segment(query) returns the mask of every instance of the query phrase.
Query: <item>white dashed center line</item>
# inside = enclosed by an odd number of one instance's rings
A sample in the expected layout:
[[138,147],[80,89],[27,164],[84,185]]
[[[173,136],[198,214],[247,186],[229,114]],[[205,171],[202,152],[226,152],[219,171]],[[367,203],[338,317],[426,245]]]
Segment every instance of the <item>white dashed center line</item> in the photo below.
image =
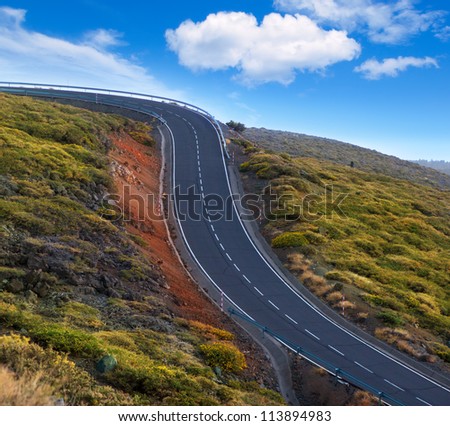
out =
[[262,296],[264,296],[264,294],[256,287],[253,288]]
[[429,406],[431,406],[433,405],[424,400],[418,397],[416,397],[417,400]]
[[226,253],[227,258],[231,261],[232,261],[232,259],[228,253]]
[[222,243],[219,244],[222,250],[225,251],[225,249]]
[[243,277],[248,283],[252,283],[251,282],[246,276],[247,275],[243,275]]
[[298,325],[298,322],[296,321],[288,315],[286,314],[284,315],[292,322],[297,325]]
[[373,374],[373,371],[363,365],[356,361],[354,361],[356,365],[357,365],[368,372]]
[[217,241],[219,241],[219,238],[215,232],[214,235]]
[[268,301],[272,306],[278,310],[280,310],[280,308],[274,304],[271,300],[268,300]]
[[305,332],[312,336],[313,337],[318,340],[320,340],[320,338],[311,332],[309,330],[305,329]]
[[239,267],[235,264],[234,263],[234,267],[240,272],[240,271]]
[[385,382],[398,389],[401,391],[403,391],[405,390],[395,384],[391,382],[386,379],[384,379]]
[[338,353],[343,356],[345,356],[342,352],[330,345],[328,345],[328,347]]

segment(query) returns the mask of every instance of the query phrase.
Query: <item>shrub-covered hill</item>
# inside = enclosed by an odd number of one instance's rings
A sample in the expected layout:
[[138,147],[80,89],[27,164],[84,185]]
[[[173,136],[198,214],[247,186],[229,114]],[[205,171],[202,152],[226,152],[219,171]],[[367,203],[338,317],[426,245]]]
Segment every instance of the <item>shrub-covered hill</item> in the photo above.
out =
[[[440,188],[450,188],[450,176],[446,174],[428,167],[424,164],[420,165],[372,150],[335,140],[290,132],[271,130],[260,128],[248,128],[240,135],[259,147],[277,152],[285,152],[291,155],[329,161],[343,165],[351,165],[355,168],[369,172],[380,173],[384,175]],[[236,134],[230,134],[231,138]]]
[[0,404],[50,404],[61,398],[70,405],[183,404],[279,404],[283,402],[279,395],[242,379],[241,372],[246,362],[231,333],[205,324],[176,317],[166,303],[166,280],[157,262],[153,263],[141,253],[138,239],[127,233],[121,224],[103,219],[101,201],[106,192],[112,190],[108,153],[112,138],[130,135],[138,142],[151,146],[150,127],[121,117],[89,112],[77,108],[12,96],[0,95],[0,377]]
[[[278,198],[263,225],[264,234],[290,270],[315,293],[337,309],[377,335],[420,359],[437,362],[436,356],[450,362],[450,287],[450,192],[375,173],[370,173],[327,161],[262,151],[245,141],[237,142],[243,162],[240,166],[246,190],[252,192],[269,184]],[[266,209],[269,198],[266,194]]]

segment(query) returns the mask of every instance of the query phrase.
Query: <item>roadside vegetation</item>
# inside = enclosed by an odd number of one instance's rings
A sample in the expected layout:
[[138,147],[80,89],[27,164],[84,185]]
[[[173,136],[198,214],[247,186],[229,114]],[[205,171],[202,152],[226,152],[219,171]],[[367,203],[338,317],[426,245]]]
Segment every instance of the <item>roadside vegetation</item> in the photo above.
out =
[[[240,166],[246,191],[257,191],[269,185],[279,199],[269,212],[266,200],[268,219],[262,224],[262,232],[289,269],[318,296],[337,310],[377,336],[418,359],[435,363],[441,360],[450,363],[450,263],[450,191],[397,178],[384,174],[360,170],[334,162],[290,155],[262,149],[247,140],[235,139],[234,146],[242,162]],[[271,146],[268,142],[258,140],[258,146]],[[339,146],[334,148],[339,153]]]
[[176,317],[166,304],[166,280],[158,264],[151,261],[140,252],[141,241],[127,233],[121,223],[105,221],[102,199],[113,187],[108,152],[111,147],[111,138],[128,135],[141,144],[153,146],[154,142],[149,133],[152,126],[123,118],[27,98],[0,95],[0,382],[0,404],[7,405],[216,405],[270,405],[283,403],[281,396],[254,383],[244,380],[240,374],[246,367],[245,357],[236,344],[234,334],[199,322]]

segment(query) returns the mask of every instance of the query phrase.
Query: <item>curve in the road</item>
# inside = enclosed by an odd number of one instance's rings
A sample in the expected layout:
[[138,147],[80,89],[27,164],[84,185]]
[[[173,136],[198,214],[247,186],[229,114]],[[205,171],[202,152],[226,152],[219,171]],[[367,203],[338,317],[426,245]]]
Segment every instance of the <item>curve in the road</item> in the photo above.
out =
[[[386,402],[408,405],[450,405],[450,390],[398,359],[374,346],[331,319],[293,289],[282,275],[256,246],[242,222],[232,194],[224,151],[217,128],[209,117],[198,111],[170,103],[111,94],[104,94],[27,88],[27,94],[35,96],[76,98],[87,101],[115,105],[161,117],[172,141],[172,178],[175,213],[183,240],[197,265],[208,278],[242,313],[260,324],[266,325],[277,334],[322,360],[328,365],[336,366],[336,370],[348,372],[347,377],[355,377],[359,385],[365,382],[367,390],[376,390]],[[25,89],[4,87],[0,90],[23,94]],[[223,209],[217,203],[225,202],[225,216],[221,215]]]

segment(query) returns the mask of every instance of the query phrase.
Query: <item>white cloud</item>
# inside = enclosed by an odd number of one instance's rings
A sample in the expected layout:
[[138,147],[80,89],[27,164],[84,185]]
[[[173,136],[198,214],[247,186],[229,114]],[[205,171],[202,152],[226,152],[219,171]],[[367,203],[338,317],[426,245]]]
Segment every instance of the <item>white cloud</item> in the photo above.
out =
[[119,55],[112,53],[107,50],[109,46],[117,46],[120,41],[118,33],[112,30],[97,30],[87,34],[82,42],[77,43],[27,30],[24,25],[26,10],[0,7],[0,81],[19,81],[41,83],[80,85],[149,93],[160,95],[173,96],[179,95],[168,90],[142,67]]
[[429,30],[445,13],[441,11],[434,11],[424,12],[417,9],[414,5],[417,0],[396,0],[392,1],[366,0],[274,0],[275,7],[282,11],[293,13],[297,12],[306,14],[318,22],[330,24],[349,31],[363,31],[373,42],[394,44],[402,42],[414,35]]
[[401,72],[410,67],[434,67],[438,68],[439,67],[436,59],[429,57],[420,58],[414,57],[399,57],[397,58],[389,58],[385,59],[381,62],[375,59],[371,59],[366,61],[355,69],[355,71],[363,74],[365,78],[372,80],[377,80],[385,76],[392,77],[396,77]]
[[100,50],[110,47],[123,45],[125,44],[121,39],[123,34],[115,30],[111,29],[108,30],[104,29],[96,29],[98,30],[89,31],[85,34],[84,41],[85,44],[93,47]]
[[444,26],[444,27],[435,31],[435,36],[441,40],[441,41],[446,42],[450,40],[450,26]]
[[309,17],[298,15],[288,15],[284,16],[274,13],[266,15],[260,25],[253,15],[240,12],[221,12],[209,15],[204,21],[195,23],[190,20],[183,22],[176,30],[166,30],[166,38],[169,48],[177,54],[181,64],[193,70],[217,70],[235,68],[239,71],[238,78],[246,84],[257,84],[275,81],[284,84],[290,84],[295,78],[296,71],[313,71],[322,70],[334,63],[356,59],[360,52],[360,46],[356,41],[348,37],[346,32],[334,30],[327,31],[319,27]]

